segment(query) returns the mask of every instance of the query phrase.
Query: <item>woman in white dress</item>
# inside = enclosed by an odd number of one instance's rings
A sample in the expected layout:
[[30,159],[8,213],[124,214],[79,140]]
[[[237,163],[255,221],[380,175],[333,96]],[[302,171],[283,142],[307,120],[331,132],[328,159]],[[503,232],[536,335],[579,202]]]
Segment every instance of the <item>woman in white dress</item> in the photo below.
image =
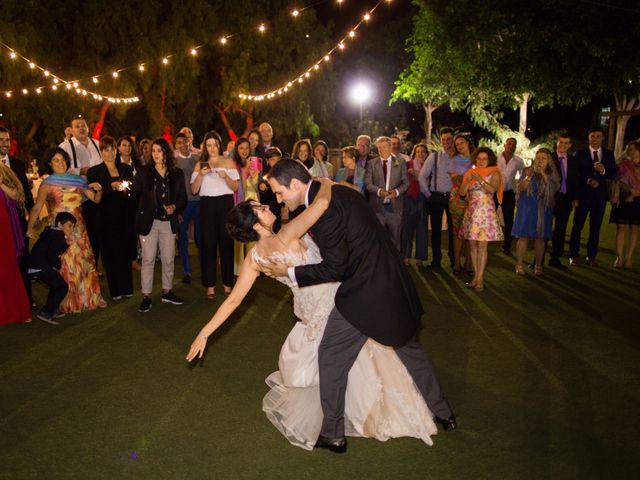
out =
[[[286,276],[277,280],[290,287],[294,297],[294,311],[299,320],[286,339],[279,356],[279,369],[265,380],[271,389],[263,399],[263,409],[269,419],[292,444],[309,450],[313,448],[320,433],[323,417],[319,393],[317,352],[339,283],[335,282],[299,288]],[[421,439],[432,446],[431,435],[438,433],[432,415],[408,372],[393,349],[369,339],[361,351],[350,372],[346,395],[345,418],[346,435],[374,438],[383,441],[392,438],[408,436]],[[233,290],[211,319],[197,335],[186,358],[190,361],[202,357],[209,337],[232,313],[240,304],[261,272],[262,266],[273,260],[285,261],[292,265],[319,263],[322,259],[318,248],[306,232],[320,217],[329,206],[332,182],[323,179],[321,189],[311,205],[275,235],[271,228],[276,219],[268,207],[252,201],[240,203],[229,214],[227,227],[231,236],[240,242],[258,241],[246,257]]]

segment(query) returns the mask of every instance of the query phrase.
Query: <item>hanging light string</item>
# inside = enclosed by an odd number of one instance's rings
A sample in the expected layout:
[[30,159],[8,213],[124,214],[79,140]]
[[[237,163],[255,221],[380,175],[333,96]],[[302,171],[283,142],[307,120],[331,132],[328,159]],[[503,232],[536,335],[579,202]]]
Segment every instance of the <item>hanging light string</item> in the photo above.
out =
[[383,3],[390,3],[392,0],[379,0],[371,9],[367,11],[359,21],[350,29],[348,33],[333,46],[328,52],[300,74],[283,83],[278,87],[269,91],[258,93],[246,93],[242,92],[238,94],[238,98],[244,100],[258,102],[275,98],[283,95],[287,93],[295,87],[302,84],[321,68],[322,65],[329,62],[332,54],[336,51],[341,51],[345,49],[346,42],[353,40],[359,27],[370,20],[375,10]]
[[[75,93],[84,97],[89,96],[96,100],[102,100],[106,99],[112,103],[135,103],[139,101],[139,97],[123,97],[103,95],[94,91],[80,87],[79,80],[66,80],[59,76],[20,53],[5,43],[0,41],[0,45],[9,51],[9,59],[14,60],[18,59],[27,63],[30,69],[36,71],[40,71],[43,76],[51,80],[51,84],[28,88],[18,88],[11,90],[7,90],[0,93],[6,98],[12,98],[14,94],[20,94],[24,96],[29,96],[32,92],[38,95],[42,94],[45,90],[56,91],[60,90]],[[94,83],[99,83],[95,80]]]
[[[10,60],[19,59],[27,63],[30,69],[39,71],[45,78],[50,79],[53,83],[34,87],[20,87],[0,92],[0,95],[10,99],[15,95],[29,96],[33,93],[39,95],[46,91],[55,91],[62,90],[84,96],[89,96],[98,101],[107,100],[114,104],[139,102],[138,96],[131,97],[103,95],[92,90],[81,87],[80,82],[91,82],[95,85],[99,83],[101,78],[108,77],[116,79],[124,72],[135,69],[141,72],[146,71],[147,67],[155,62],[150,61],[138,63],[115,69],[107,73],[96,74],[72,80],[66,80],[28,58],[0,40],[0,46],[8,50]],[[296,85],[302,83],[320,68],[321,64],[329,61],[331,55],[337,50],[344,50],[345,42],[354,38],[356,30],[361,26],[363,22],[367,22],[379,5],[385,2],[390,4],[391,0],[379,0],[342,39],[319,60],[301,74],[272,91],[259,94],[240,93],[239,98],[252,101],[260,101],[282,95]],[[294,8],[291,12],[292,17],[297,17],[303,11],[325,2],[329,0],[321,0],[317,2],[299,9]],[[224,46],[228,40],[243,32],[236,32],[220,36],[219,43]],[[159,63],[163,66],[169,65],[170,59],[181,54],[175,52],[164,56]],[[199,44],[189,49],[187,54],[195,57],[206,44]],[[267,29],[265,23],[257,25],[257,29],[262,35]],[[340,5],[344,0],[337,0]]]

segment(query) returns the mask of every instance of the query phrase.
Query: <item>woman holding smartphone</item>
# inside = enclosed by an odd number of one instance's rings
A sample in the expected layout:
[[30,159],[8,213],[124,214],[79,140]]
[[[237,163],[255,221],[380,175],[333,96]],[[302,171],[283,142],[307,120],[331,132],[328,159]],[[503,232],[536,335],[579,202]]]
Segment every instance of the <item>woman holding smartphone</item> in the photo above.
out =
[[191,188],[194,195],[200,193],[200,226],[201,242],[200,249],[202,282],[206,289],[207,298],[213,300],[215,296],[216,274],[218,249],[220,254],[222,281],[224,290],[227,294],[231,292],[233,281],[233,242],[226,232],[225,227],[228,212],[234,207],[234,194],[238,189],[240,177],[234,161],[222,154],[222,146],[218,133],[210,130],[204,137],[202,155],[200,161],[195,166],[191,179]]

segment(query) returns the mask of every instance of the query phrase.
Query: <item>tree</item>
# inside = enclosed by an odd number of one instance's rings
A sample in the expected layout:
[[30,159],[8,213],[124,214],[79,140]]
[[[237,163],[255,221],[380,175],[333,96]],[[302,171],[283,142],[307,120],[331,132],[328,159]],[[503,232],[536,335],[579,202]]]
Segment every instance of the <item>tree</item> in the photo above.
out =
[[[159,135],[175,125],[189,125],[199,132],[221,127],[243,133],[253,126],[255,118],[286,115],[286,120],[276,127],[279,132],[312,132],[318,129],[310,112],[311,96],[307,89],[297,88],[276,102],[255,104],[241,100],[237,95],[241,92],[267,90],[284,82],[294,72],[301,72],[324,53],[328,39],[328,30],[318,24],[312,8],[293,22],[289,14],[289,2],[282,0],[258,0],[210,1],[188,0],[161,2],[153,0],[90,2],[75,0],[64,2],[22,2],[18,0],[4,0],[0,6],[0,39],[64,78],[85,79],[80,86],[111,95],[140,97],[141,103],[132,107],[124,105],[102,105],[62,92],[24,98],[0,99],[0,106],[11,123],[16,126],[22,142],[40,140],[43,145],[57,143],[65,126],[73,115],[92,111],[91,116],[97,121],[107,111],[107,128],[110,133],[134,133],[138,135]],[[38,85],[44,83],[42,77],[2,55],[0,62],[0,89],[13,88],[17,85]],[[94,86],[90,75],[124,66],[134,67],[120,73],[117,79],[107,75]],[[262,37],[257,30],[257,18],[266,19],[267,33]],[[225,46],[220,43],[221,35],[232,35]],[[187,54],[195,45],[201,45],[196,56]],[[323,68],[329,82],[331,78],[331,66]],[[160,60],[174,51],[166,66]],[[143,61],[146,70],[142,73],[136,68]]]
[[[625,4],[620,0],[612,1],[607,9],[585,1],[578,9],[571,0],[513,0],[459,1],[441,0],[413,0],[418,9],[408,47],[414,58],[397,81],[394,97],[434,106],[449,104],[453,109],[466,108],[475,121],[498,125],[493,121],[487,122],[487,115],[492,115],[506,108],[520,110],[519,133],[525,135],[529,107],[555,104],[582,105],[598,94],[611,95],[619,89],[621,80],[627,81],[638,62],[637,41],[640,35],[637,18],[615,7]],[[619,35],[622,30],[629,35]]]

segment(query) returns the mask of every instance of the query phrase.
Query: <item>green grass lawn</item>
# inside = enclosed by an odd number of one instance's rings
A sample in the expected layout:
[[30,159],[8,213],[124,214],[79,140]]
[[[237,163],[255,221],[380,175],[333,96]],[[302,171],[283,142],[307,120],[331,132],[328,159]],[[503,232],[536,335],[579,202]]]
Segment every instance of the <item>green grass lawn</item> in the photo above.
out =
[[[368,439],[350,439],[349,451],[341,457],[325,451],[310,452],[291,446],[262,414],[260,401],[267,390],[264,380],[276,368],[279,349],[294,321],[289,290],[267,278],[260,278],[246,302],[212,340],[204,360],[192,367],[183,359],[194,336],[221,302],[221,293],[215,303],[206,301],[196,273],[193,286],[180,285],[181,271],[176,260],[176,293],[187,301],[180,307],[161,303],[157,292],[150,314],[137,313],[140,296],[114,303],[102,310],[67,316],[57,328],[38,321],[0,328],[0,479],[60,478],[234,479],[238,478],[417,479],[537,479],[640,478],[640,381],[639,272],[613,270],[613,228],[604,224],[600,269],[585,267],[564,271],[547,269],[543,278],[513,274],[514,261],[492,247],[484,293],[472,292],[447,270],[412,273],[425,308],[421,338],[438,369],[440,380],[460,422],[458,431],[438,433],[433,448],[409,437],[382,442]],[[42,304],[46,290],[36,284],[35,297]]]

